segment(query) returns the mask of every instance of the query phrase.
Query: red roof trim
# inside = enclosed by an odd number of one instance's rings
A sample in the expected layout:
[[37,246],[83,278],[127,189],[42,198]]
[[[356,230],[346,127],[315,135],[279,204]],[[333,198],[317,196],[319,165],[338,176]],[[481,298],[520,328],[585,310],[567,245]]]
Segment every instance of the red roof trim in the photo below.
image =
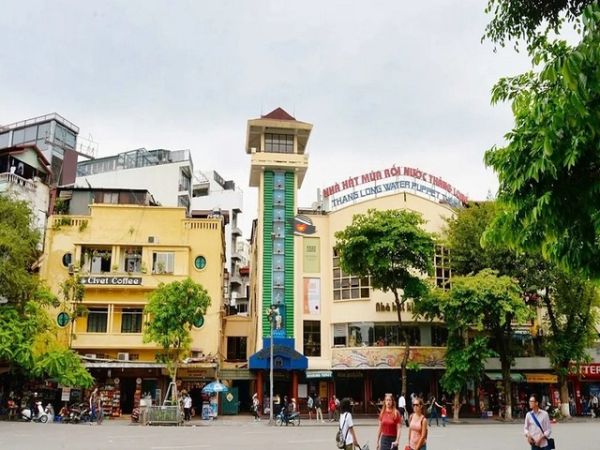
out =
[[261,118],[278,120],[282,120],[295,121],[296,119],[280,107],[276,108],[276,109],[265,115],[262,115]]

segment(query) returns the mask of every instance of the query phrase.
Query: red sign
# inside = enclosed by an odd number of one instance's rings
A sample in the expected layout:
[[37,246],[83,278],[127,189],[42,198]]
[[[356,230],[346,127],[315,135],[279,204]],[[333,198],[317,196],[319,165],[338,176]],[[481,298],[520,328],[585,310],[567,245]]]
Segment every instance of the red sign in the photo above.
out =
[[[582,380],[600,380],[600,363],[592,363],[590,364],[581,364],[579,367],[579,374]],[[572,369],[573,374],[576,375],[576,367],[573,366]]]

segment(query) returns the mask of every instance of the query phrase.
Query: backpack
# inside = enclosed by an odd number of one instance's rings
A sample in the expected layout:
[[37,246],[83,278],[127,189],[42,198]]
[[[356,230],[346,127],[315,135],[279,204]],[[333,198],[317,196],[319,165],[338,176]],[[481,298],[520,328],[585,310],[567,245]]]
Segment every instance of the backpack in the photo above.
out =
[[348,416],[346,412],[341,428],[340,426],[336,434],[336,444],[337,448],[342,449],[344,449],[346,444],[345,445],[347,435],[349,430],[350,429],[348,429],[343,437],[342,433],[342,429]]

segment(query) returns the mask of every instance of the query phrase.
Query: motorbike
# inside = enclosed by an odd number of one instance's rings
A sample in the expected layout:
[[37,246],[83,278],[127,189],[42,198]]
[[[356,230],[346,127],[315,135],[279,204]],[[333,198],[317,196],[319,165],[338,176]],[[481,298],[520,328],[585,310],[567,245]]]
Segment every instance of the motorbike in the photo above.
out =
[[299,412],[295,412],[287,414],[287,421],[284,415],[283,409],[279,414],[277,414],[275,421],[276,421],[276,425],[281,426],[284,424],[290,424],[295,426],[299,426],[300,424],[300,416]]
[[90,422],[92,418],[91,417],[91,411],[87,403],[80,403],[78,404],[71,405],[68,420],[64,420],[65,423],[71,423],[76,424],[82,422]]
[[32,408],[24,408],[21,412],[21,418],[26,421],[44,423],[48,422],[49,418],[48,414],[46,412],[42,406],[42,402],[38,400],[35,404],[35,408],[32,413]]

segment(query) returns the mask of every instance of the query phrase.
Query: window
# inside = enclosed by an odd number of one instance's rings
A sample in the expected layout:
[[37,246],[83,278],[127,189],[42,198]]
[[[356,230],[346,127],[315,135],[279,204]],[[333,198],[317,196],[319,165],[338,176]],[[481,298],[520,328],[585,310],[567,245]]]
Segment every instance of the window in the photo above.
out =
[[445,290],[450,289],[451,285],[451,275],[450,254],[449,250],[444,247],[438,244],[435,249],[435,257],[434,261],[436,286]]
[[89,308],[88,312],[87,321],[87,333],[107,333],[107,328],[108,308]]
[[361,278],[345,274],[341,269],[339,265],[339,257],[334,248],[333,265],[333,300],[370,300],[370,279],[367,277]]
[[117,192],[106,192],[103,194],[103,198],[102,203],[109,204],[118,204],[119,202],[119,193]]
[[447,328],[440,326],[432,326],[431,333],[432,346],[441,347],[447,345],[448,333]]
[[62,258],[62,265],[67,268],[72,264],[72,254],[68,252],[64,254]]
[[247,350],[246,352],[247,338],[245,337],[227,337],[227,361],[247,361]]
[[174,270],[174,253],[170,252],[153,252],[153,267],[152,271],[156,274],[173,274]]
[[335,347],[345,347],[347,342],[347,324],[335,324],[334,327],[333,334],[334,338],[333,339],[333,343]]
[[370,345],[379,346],[396,346],[405,345],[402,329],[406,333],[408,340],[410,346],[420,346],[420,329],[415,326],[404,326],[401,328],[397,323],[377,323],[374,328],[374,342]]
[[321,356],[321,329],[320,331],[321,321],[304,321],[303,341],[304,349],[304,355],[309,356],[316,357]]
[[139,308],[123,308],[122,312],[121,325],[121,333],[141,333],[142,329],[142,324],[143,310]]
[[107,273],[111,271],[111,267],[112,251],[108,249],[88,247],[83,247],[82,251],[83,257],[83,261],[82,268],[86,271],[93,274],[102,273]]
[[274,153],[294,153],[294,135],[276,134],[265,133],[265,152]]
[[197,256],[194,261],[194,265],[197,270],[201,270],[205,268],[206,266],[206,258],[203,256]]
[[126,272],[131,273],[140,273],[142,269],[142,247],[130,247],[128,248],[123,248],[121,262],[122,260],[122,266]]

